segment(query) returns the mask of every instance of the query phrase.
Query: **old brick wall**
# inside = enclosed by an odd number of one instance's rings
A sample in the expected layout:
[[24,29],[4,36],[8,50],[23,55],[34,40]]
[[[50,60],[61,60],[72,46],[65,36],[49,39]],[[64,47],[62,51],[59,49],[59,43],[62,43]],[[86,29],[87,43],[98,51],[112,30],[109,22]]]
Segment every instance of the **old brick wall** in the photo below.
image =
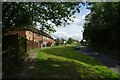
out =
[[4,35],[16,35],[17,34],[22,37],[25,37],[25,30],[11,30],[5,33],[7,34]]

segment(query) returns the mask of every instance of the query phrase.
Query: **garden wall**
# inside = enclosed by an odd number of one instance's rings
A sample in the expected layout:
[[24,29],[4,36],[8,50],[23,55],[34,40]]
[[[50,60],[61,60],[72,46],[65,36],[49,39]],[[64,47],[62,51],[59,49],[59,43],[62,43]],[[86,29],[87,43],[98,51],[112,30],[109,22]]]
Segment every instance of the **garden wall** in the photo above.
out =
[[26,56],[27,56],[26,49],[26,39],[23,37],[21,37],[17,35],[6,35],[2,37],[2,63],[3,63],[2,67],[3,65],[2,72],[5,73],[9,72],[9,70],[13,68],[13,66],[19,62]]

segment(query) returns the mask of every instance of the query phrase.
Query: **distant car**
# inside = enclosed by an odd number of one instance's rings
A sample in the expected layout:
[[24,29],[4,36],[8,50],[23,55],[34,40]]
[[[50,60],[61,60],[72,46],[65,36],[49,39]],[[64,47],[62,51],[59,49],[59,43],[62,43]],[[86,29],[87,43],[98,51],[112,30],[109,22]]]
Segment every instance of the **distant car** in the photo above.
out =
[[75,50],[80,50],[80,46],[75,46]]

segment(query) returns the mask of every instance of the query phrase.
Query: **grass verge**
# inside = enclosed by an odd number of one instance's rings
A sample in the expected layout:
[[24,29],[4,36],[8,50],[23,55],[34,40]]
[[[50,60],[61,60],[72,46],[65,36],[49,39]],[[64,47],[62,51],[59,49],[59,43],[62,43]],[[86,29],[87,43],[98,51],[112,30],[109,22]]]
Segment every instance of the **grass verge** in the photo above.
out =
[[90,78],[98,79],[115,78],[119,79],[120,75],[114,72],[113,72],[108,68],[104,66],[103,66],[94,60],[90,57],[86,55],[78,53],[79,52],[75,52],[74,47],[75,46],[58,46],[60,47],[56,47],[41,49],[42,50],[38,53],[35,65],[36,73],[36,78],[87,78],[92,79]]

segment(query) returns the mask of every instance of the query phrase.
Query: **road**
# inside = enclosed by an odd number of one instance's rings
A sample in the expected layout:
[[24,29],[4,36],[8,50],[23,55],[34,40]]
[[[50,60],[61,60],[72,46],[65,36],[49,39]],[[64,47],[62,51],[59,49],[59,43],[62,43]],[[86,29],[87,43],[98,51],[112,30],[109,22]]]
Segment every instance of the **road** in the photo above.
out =
[[80,50],[77,50],[80,52],[87,55],[91,56],[91,57],[99,62],[105,66],[106,66],[115,72],[116,72],[120,74],[120,61],[117,60],[119,59],[111,59],[111,58],[101,54],[98,52],[94,51],[89,48],[85,46],[80,46]]

